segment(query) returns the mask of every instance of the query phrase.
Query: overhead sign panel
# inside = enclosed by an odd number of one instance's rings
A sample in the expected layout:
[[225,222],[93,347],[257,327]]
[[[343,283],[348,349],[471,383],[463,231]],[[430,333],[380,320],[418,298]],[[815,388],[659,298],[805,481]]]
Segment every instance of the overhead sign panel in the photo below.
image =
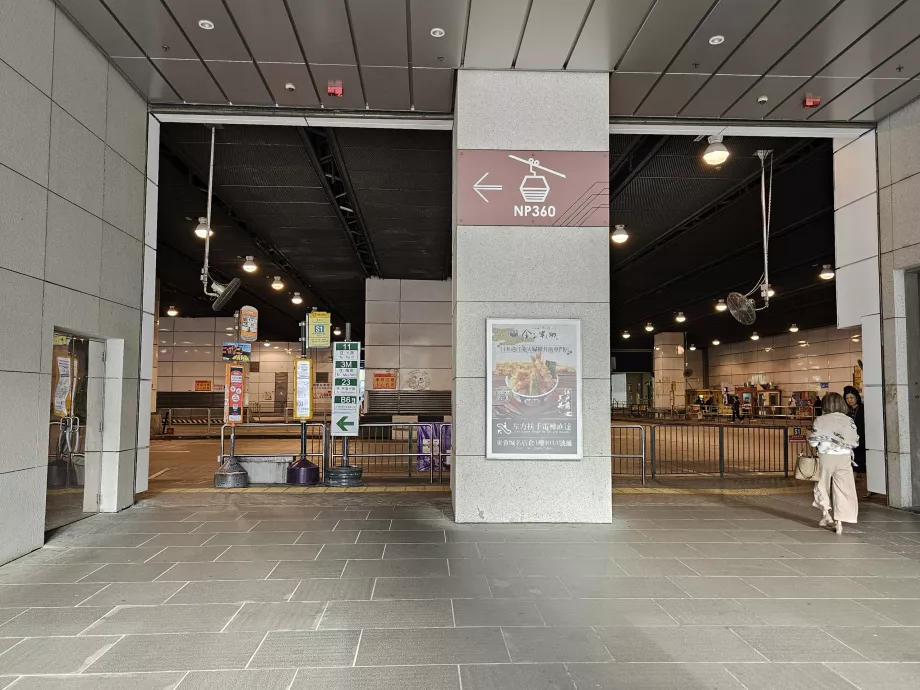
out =
[[326,348],[330,347],[331,339],[331,316],[329,312],[320,312],[311,312],[308,316],[308,347],[313,348]]
[[360,342],[349,341],[333,343],[333,369],[331,422],[332,436],[358,436],[360,397]]
[[605,152],[497,150],[461,150],[458,156],[457,216],[459,225],[527,225],[565,227],[609,227],[609,154]]
[[240,331],[239,335],[241,340],[247,342],[255,342],[258,337],[258,310],[251,306],[245,306],[240,309],[239,326]]

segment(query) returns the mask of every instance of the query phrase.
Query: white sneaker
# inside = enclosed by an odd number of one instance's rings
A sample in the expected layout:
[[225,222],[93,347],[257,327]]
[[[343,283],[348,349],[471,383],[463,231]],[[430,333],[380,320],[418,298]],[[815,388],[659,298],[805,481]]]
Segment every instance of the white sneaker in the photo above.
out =
[[835,530],[836,534],[841,535],[842,535],[843,531],[843,524],[842,522],[838,520],[839,521],[835,521]]
[[829,514],[825,514],[819,522],[818,525],[820,527],[827,527],[832,526],[834,521],[832,519]]

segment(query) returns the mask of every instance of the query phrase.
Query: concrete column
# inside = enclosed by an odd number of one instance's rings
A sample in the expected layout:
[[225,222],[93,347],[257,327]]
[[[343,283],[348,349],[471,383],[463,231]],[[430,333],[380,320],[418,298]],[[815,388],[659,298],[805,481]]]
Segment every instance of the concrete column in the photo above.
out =
[[686,365],[684,345],[685,336],[683,332],[663,332],[655,334],[654,339],[653,364],[654,382],[653,386],[654,394],[654,404],[656,408],[681,408],[685,405],[684,395],[686,387],[684,372]]
[[[452,492],[457,522],[610,522],[612,514],[609,415],[610,402],[609,227],[483,226],[456,225],[453,240],[453,269],[454,363]],[[581,320],[582,362],[583,459],[575,461],[486,460],[486,319],[491,318],[569,318]],[[455,150],[609,151],[608,75],[586,73],[461,71],[458,76],[455,116]]]

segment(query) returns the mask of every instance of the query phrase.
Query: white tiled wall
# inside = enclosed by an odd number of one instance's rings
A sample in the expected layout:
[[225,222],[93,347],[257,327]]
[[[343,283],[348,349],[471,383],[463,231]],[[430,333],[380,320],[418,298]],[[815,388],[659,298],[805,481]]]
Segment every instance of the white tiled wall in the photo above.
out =
[[828,327],[761,338],[757,341],[747,340],[708,348],[709,362],[709,385],[735,387],[751,382],[773,384],[785,392],[797,390],[813,390],[821,392],[821,383],[827,383],[829,387],[824,392],[842,392],[844,386],[853,384],[853,369],[862,355],[861,328],[839,329]]
[[398,370],[398,386],[406,390],[413,370],[427,371],[430,383],[429,390],[444,391],[451,390],[453,354],[451,281],[423,281],[367,279],[366,284],[365,356],[369,389],[373,387],[373,372]]
[[672,406],[678,407],[684,405],[684,393],[686,386],[684,376],[685,365],[684,332],[665,332],[655,334],[654,339],[653,361],[654,383],[653,388],[655,398],[654,403],[655,407],[668,408]]

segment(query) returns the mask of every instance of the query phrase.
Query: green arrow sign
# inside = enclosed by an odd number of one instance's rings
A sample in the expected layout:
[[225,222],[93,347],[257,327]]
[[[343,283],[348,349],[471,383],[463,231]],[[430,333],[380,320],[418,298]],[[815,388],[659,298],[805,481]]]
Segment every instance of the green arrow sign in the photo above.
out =
[[350,427],[354,425],[353,421],[349,420],[347,416],[342,416],[336,423],[339,429],[343,431],[348,431]]

